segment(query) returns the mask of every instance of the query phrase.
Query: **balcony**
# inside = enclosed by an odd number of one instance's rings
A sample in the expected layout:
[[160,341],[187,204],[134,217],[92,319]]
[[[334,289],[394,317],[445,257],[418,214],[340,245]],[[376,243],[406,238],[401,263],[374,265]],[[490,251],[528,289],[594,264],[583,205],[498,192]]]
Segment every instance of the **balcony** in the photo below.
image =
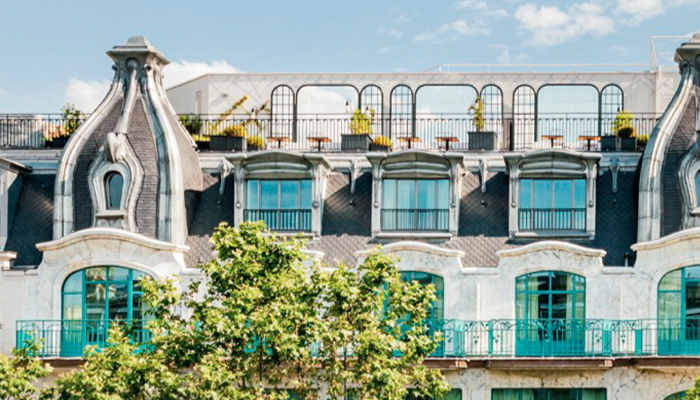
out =
[[522,231],[586,231],[586,208],[580,208],[561,209],[551,208],[522,208],[518,210],[519,228]]
[[[610,137],[615,118],[602,118],[573,114],[541,115],[537,117],[512,115],[501,118],[485,118],[483,131],[495,133],[495,140],[486,140],[488,135],[473,134],[473,120],[463,115],[440,114],[436,115],[418,115],[414,118],[400,118],[389,116],[379,116],[369,125],[371,136],[385,136],[392,140],[392,150],[411,148],[430,150],[479,151],[484,147],[492,146],[492,151],[523,151],[554,148],[581,151],[598,151],[615,150],[607,147],[605,137]],[[220,115],[199,115],[195,117],[196,123],[189,122],[185,125],[202,152],[210,149],[211,137],[218,136],[227,128],[245,125],[246,135],[263,137],[267,149],[281,149],[297,151],[312,151],[341,152],[342,136],[351,134],[349,115],[300,115],[280,117],[266,115],[252,121],[248,116],[232,115],[220,121]],[[65,137],[56,140],[64,132],[67,122],[61,115],[47,114],[0,114],[0,147],[24,149],[32,149],[49,147],[60,148],[65,144]],[[637,137],[651,133],[659,117],[651,114],[636,114],[628,123],[635,128]],[[637,151],[641,149],[632,147],[623,151]]]
[[449,210],[445,209],[383,209],[381,212],[381,226],[383,231],[447,231],[449,228]]
[[[700,319],[667,319],[616,320],[588,319],[584,320],[493,320],[487,321],[441,320],[426,321],[430,333],[442,332],[443,340],[430,358],[542,358],[659,357],[700,356]],[[17,321],[16,346],[21,349],[29,340],[43,343],[39,355],[44,358],[81,357],[84,349],[88,345],[104,347],[108,337],[108,325],[105,321],[85,320],[40,320],[38,321]],[[136,343],[147,343],[151,333],[144,328],[142,321],[133,321],[131,334]]]
[[246,209],[244,212],[244,217],[246,221],[263,221],[270,230],[284,232],[302,232],[311,231],[311,209],[296,209],[292,210],[280,209]]
[[[94,346],[100,348],[106,346],[108,337],[109,321],[97,320],[26,320],[16,322],[16,348],[24,348],[28,342],[35,342],[40,344],[41,348],[37,356],[44,358],[65,358],[82,357],[84,350],[87,346]],[[150,340],[151,334],[145,327],[145,321],[135,320],[133,321],[120,321],[124,325],[129,327],[129,334],[136,343],[146,343]]]

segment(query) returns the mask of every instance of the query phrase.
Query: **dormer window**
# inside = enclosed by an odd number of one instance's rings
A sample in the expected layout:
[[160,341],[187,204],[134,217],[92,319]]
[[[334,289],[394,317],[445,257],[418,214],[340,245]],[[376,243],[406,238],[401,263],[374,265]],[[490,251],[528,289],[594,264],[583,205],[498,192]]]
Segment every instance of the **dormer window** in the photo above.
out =
[[383,196],[381,216],[382,231],[447,231],[449,227],[449,179],[385,179],[383,183]]
[[544,150],[524,154],[514,153],[504,155],[510,177],[509,234],[511,238],[574,237],[593,239],[595,235],[596,203],[596,179],[600,154],[582,153],[560,150]]
[[520,179],[520,198],[518,216],[519,231],[546,231],[555,230],[586,231],[586,183],[584,179]]
[[312,199],[312,184],[310,179],[291,180],[259,179],[251,179],[246,181],[246,206],[244,217],[246,221],[263,221],[272,231],[311,231]]
[[434,153],[417,150],[388,153],[370,153],[367,157],[372,164],[374,177],[372,219],[372,235],[377,238],[396,239],[414,238],[419,239],[448,239],[458,233],[459,204],[463,163],[463,155],[454,153]]
[[108,210],[119,210],[121,207],[124,182],[123,176],[117,172],[111,172],[105,175],[105,185],[106,205]]

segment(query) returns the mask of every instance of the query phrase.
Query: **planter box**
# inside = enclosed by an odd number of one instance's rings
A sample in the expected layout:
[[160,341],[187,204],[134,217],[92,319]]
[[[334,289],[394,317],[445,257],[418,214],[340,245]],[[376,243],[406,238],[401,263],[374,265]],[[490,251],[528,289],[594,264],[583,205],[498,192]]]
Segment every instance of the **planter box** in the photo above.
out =
[[389,146],[381,146],[373,143],[371,144],[370,145],[370,151],[389,152],[391,151],[391,147]]
[[369,134],[346,134],[341,136],[341,151],[368,151],[372,142]]
[[242,137],[222,136],[211,136],[210,145],[210,150],[215,151],[246,151],[246,139]]
[[468,150],[478,150],[482,151],[487,150],[495,150],[497,141],[497,136],[495,132],[491,131],[486,131],[484,132],[468,132]]
[[602,136],[600,141],[601,147],[601,151],[619,151],[620,147],[620,141],[618,137],[611,135],[606,136]]
[[67,143],[69,139],[69,137],[65,136],[61,137],[57,137],[55,138],[51,141],[46,141],[44,145],[48,148],[64,148]]
[[262,147],[250,145],[247,146],[247,151],[257,151],[264,150],[264,146]]
[[633,152],[637,151],[637,139],[636,137],[633,137],[629,138],[621,138],[620,141],[620,151]]
[[195,141],[198,150],[210,150],[210,141]]

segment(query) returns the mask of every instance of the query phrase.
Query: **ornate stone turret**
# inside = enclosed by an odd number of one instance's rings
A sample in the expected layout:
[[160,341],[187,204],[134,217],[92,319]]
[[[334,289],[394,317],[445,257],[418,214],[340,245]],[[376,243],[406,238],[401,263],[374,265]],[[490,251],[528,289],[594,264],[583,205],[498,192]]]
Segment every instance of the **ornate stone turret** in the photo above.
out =
[[187,237],[186,199],[190,193],[201,190],[202,182],[201,170],[193,141],[181,125],[166,96],[162,83],[162,68],[170,62],[143,37],[132,37],[123,46],[115,46],[108,54],[114,61],[114,78],[107,96],[69,141],[64,152],[56,179],[54,219],[54,239],[59,239],[76,231],[93,227],[109,227],[123,229],[163,241],[184,245]]
[[683,229],[700,226],[700,200],[697,189],[700,166],[700,144],[697,140],[697,136],[700,131],[700,115],[698,98],[700,82],[700,32],[697,32],[688,43],[684,43],[676,50],[675,61],[679,64],[681,76],[678,88],[672,100],[653,131],[643,156],[639,187],[638,241],[651,241]]

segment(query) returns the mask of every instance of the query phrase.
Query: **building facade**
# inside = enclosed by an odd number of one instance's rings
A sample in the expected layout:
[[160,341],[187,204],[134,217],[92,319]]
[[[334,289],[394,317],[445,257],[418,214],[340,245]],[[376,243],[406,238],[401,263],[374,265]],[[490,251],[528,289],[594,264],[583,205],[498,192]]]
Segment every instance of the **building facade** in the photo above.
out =
[[[378,244],[401,258],[398,265],[404,279],[435,284],[437,297],[429,323],[446,338],[426,363],[443,370],[456,399],[674,399],[691,387],[700,370],[700,162],[698,101],[700,40],[700,33],[678,48],[679,77],[675,93],[659,117],[617,117],[637,103],[647,108],[657,92],[642,96],[632,88],[649,84],[648,76],[629,76],[629,85],[602,81],[618,79],[615,74],[589,77],[602,82],[596,91],[597,113],[584,117],[564,116],[549,124],[536,111],[538,103],[528,90],[512,81],[512,97],[469,81],[469,75],[387,76],[371,92],[359,91],[357,104],[340,97],[330,100],[368,117],[364,131],[349,127],[362,119],[344,115],[303,120],[290,82],[258,82],[256,74],[229,76],[252,100],[270,98],[271,106],[182,125],[162,84],[162,69],[168,61],[143,38],[135,37],[107,53],[114,61],[114,81],[105,99],[72,136],[64,148],[44,150],[9,147],[0,151],[0,349],[5,354],[28,338],[43,338],[42,357],[53,360],[75,360],[87,344],[103,344],[109,319],[142,320],[140,278],[178,276],[186,283],[201,276],[197,265],[212,259],[209,238],[219,223],[263,220],[275,231],[306,236],[310,262],[357,264]],[[473,115],[419,120],[412,85],[447,85],[457,81],[470,86],[486,104],[483,124]],[[213,139],[226,124],[264,138],[262,149],[236,151],[204,151],[202,136]],[[607,133],[621,123],[634,125],[640,138],[648,128],[649,142],[628,147]],[[347,133],[366,134],[372,142],[372,151],[350,150],[343,145]],[[331,75],[318,78],[325,85],[345,84]],[[393,142],[378,152],[379,134]],[[381,94],[392,80],[396,85],[386,100]]]

